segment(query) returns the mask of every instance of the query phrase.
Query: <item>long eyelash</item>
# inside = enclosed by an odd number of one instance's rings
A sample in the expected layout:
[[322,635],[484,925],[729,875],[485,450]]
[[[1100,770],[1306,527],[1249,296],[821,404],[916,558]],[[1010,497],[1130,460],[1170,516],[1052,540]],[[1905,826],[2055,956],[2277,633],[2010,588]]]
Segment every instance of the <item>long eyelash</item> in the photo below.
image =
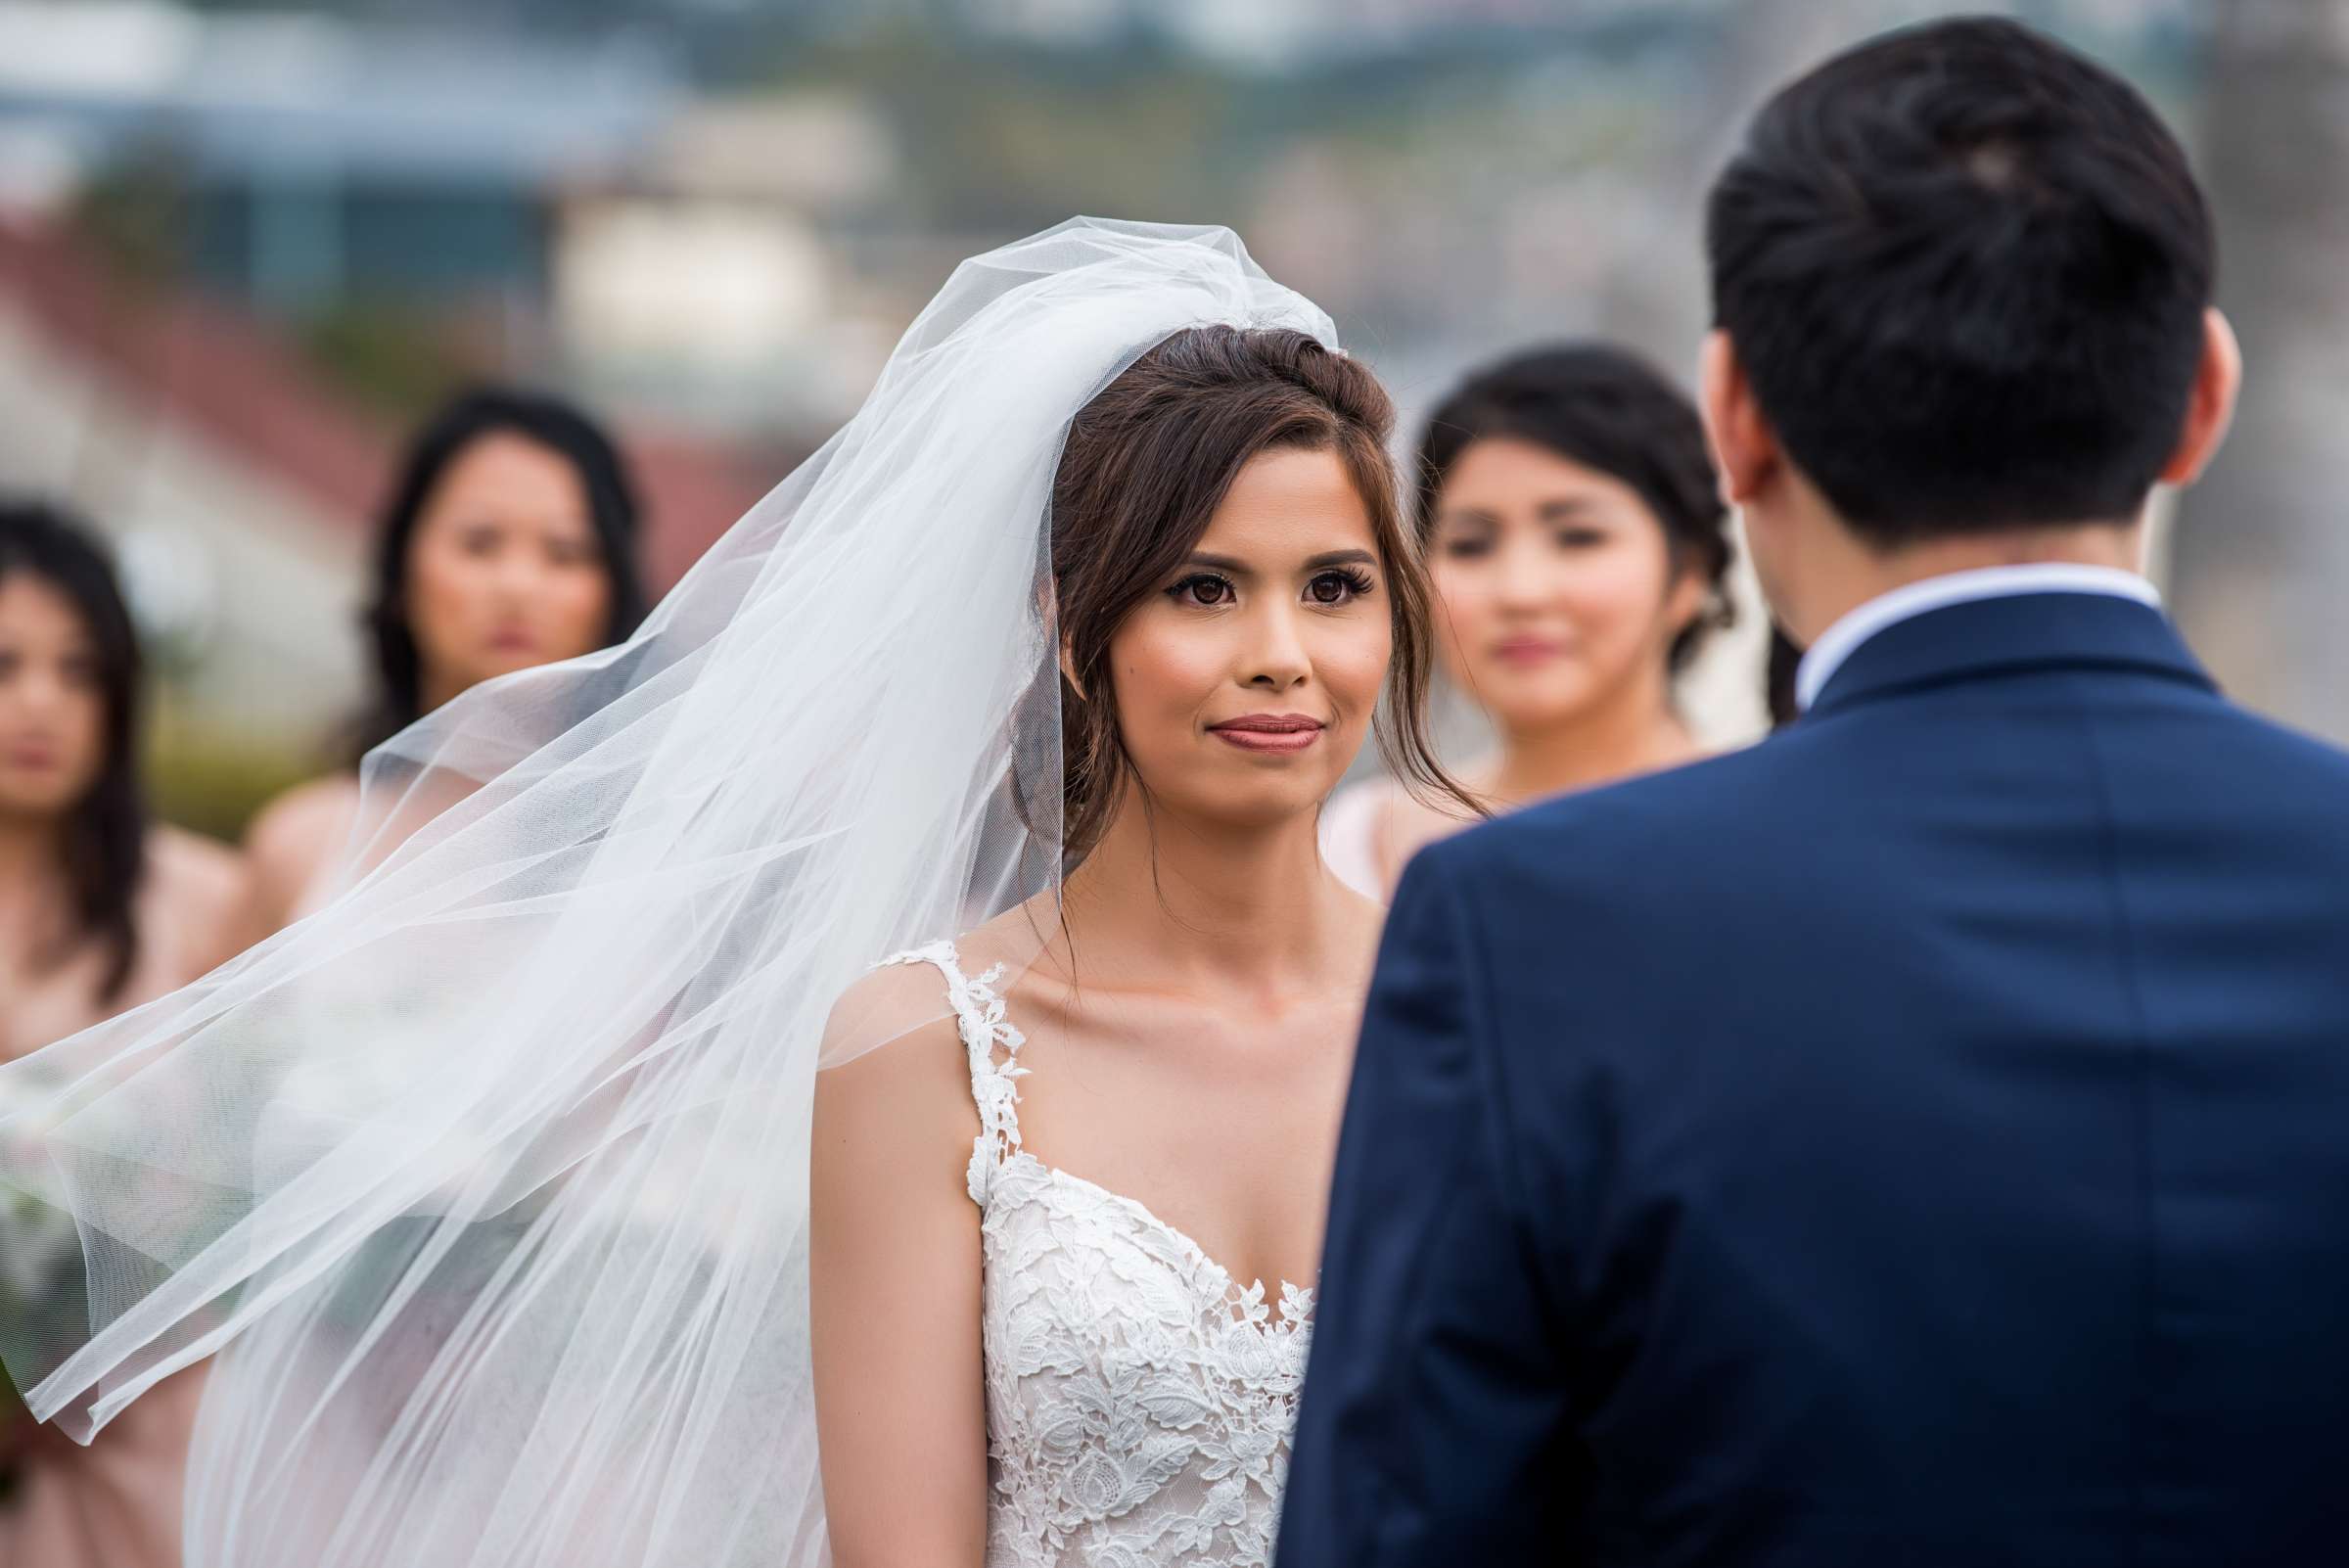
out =
[[[1194,573],[1170,585],[1165,591],[1171,597],[1179,598],[1189,590],[1203,583],[1212,583],[1223,589],[1236,591],[1229,578],[1215,573]],[[1207,609],[1212,606],[1200,606]]]
[[1373,591],[1376,582],[1363,569],[1356,567],[1330,569],[1317,574],[1313,579],[1316,584],[1335,576],[1348,589],[1345,601],[1321,601],[1315,598],[1314,602],[1332,606],[1365,597]]

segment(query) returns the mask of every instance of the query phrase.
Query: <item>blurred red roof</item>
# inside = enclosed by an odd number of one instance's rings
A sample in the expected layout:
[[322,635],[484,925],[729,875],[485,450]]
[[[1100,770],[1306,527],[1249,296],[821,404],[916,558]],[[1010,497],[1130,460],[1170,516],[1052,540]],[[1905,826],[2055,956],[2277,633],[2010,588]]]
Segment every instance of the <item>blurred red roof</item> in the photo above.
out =
[[245,312],[186,290],[161,290],[121,276],[86,244],[57,228],[0,223],[0,287],[71,356],[91,362],[123,392],[302,489],[326,514],[362,529],[389,471],[389,434],[328,386],[293,346]]
[[[357,532],[370,530],[396,452],[399,432],[327,378],[287,336],[249,311],[192,289],[157,286],[126,277],[69,230],[0,220],[0,295],[16,302],[65,355],[89,362],[123,392],[305,493],[322,513]],[[750,462],[707,440],[629,426],[620,432],[646,510],[645,566],[657,590],[664,590],[780,476],[760,476]]]

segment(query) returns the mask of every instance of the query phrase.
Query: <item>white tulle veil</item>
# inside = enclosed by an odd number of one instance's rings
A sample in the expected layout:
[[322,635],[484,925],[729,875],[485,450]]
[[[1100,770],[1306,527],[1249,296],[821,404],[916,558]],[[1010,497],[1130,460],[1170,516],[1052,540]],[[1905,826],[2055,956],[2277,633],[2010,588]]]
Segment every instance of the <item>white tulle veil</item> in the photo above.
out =
[[814,1073],[906,1023],[828,1019],[841,992],[882,955],[972,925],[1056,885],[1061,868],[1058,681],[1045,545],[1050,484],[1072,415],[1145,350],[1186,325],[1293,327],[1335,346],[1327,317],[1261,273],[1228,231],[1079,220],[967,262],[911,327],[855,419],[733,528],[624,646],[481,686],[369,755],[355,879],[333,903],[193,987],[0,1069],[0,1351],[34,1412],[84,1438],[174,1370],[215,1356],[189,1488],[190,1568],[708,1568],[823,1561],[807,1348],[806,1147]]

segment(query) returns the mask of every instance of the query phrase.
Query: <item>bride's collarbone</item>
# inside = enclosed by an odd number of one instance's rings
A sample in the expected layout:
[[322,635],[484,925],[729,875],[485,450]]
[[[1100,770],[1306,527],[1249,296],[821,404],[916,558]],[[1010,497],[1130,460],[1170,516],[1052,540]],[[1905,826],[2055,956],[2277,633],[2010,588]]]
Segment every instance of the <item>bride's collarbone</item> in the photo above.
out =
[[1128,1022],[1124,1027],[1064,1025],[1030,1033],[1020,1052],[1019,1116],[1024,1151],[1047,1169],[1133,1203],[1190,1242],[1241,1286],[1259,1280],[1273,1292],[1281,1280],[1308,1285],[1315,1278],[1327,1175],[1332,1159],[1351,1038],[1338,1042],[1338,1062],[1315,1061],[1320,1052],[1297,1039],[1202,1041],[1188,1010],[1174,1009],[1155,1025]]

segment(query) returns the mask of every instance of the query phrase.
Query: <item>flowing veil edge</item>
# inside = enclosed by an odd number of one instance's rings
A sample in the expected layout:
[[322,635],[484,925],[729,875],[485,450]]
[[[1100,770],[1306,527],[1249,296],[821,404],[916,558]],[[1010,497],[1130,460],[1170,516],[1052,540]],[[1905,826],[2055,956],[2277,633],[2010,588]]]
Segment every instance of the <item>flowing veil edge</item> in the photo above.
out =
[[362,852],[333,902],[193,986],[0,1068],[0,1354],[33,1412],[84,1440],[162,1377],[213,1357],[187,1492],[190,1568],[623,1568],[826,1560],[807,1361],[806,1159],[814,1073],[904,1032],[905,1016],[836,1016],[834,1001],[876,960],[1056,891],[1061,867],[1059,683],[1046,550],[1049,490],[1069,419],[1141,353],[1187,325],[1288,326],[1336,346],[1328,317],[1266,276],[1227,230],[1078,219],[965,262],[908,330],[855,417],[729,530],[622,646],[482,685],[371,752],[362,769]]

